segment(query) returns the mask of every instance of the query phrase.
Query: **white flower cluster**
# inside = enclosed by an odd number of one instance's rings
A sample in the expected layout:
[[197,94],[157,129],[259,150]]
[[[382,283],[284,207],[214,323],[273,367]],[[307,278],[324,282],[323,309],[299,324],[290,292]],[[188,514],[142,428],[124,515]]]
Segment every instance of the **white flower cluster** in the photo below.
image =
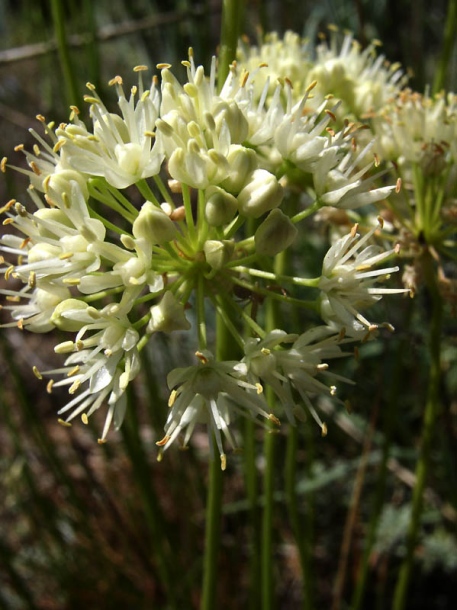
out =
[[326,96],[330,95],[342,101],[342,116],[350,115],[359,118],[379,110],[400,91],[408,79],[399,64],[389,64],[384,55],[378,53],[379,41],[372,41],[364,50],[350,33],[341,34],[335,26],[329,26],[329,41],[322,35],[322,41],[315,47],[307,40],[301,39],[297,34],[287,31],[282,39],[275,33],[268,33],[258,47],[241,43],[238,54],[238,63],[251,73],[261,64],[267,64],[269,69],[263,73],[255,91],[260,98],[264,85],[268,80],[269,96],[273,95],[276,81],[280,79],[287,79],[291,82],[296,100],[302,96],[309,85],[315,81],[317,98],[321,100]]
[[[350,210],[380,201],[394,191],[394,185],[376,187],[368,147],[359,150],[354,137],[359,127],[348,122],[335,131],[335,110],[326,99],[315,109],[308,104],[314,82],[296,99],[289,79],[279,82],[269,96],[276,74],[266,80],[259,98],[255,92],[268,67],[259,65],[251,73],[234,64],[220,93],[216,89],[216,63],[213,59],[209,78],[189,53],[186,82],[181,84],[167,65],[161,65],[161,81],[155,76],[149,88],[143,85],[144,66],[137,67],[138,83],[126,97],[120,76],[110,81],[118,95],[119,114],[108,109],[89,83],[90,126],[81,120],[78,108],[72,108],[70,122],[56,127],[38,116],[46,136],[35,134],[37,143],[31,152],[20,146],[28,164],[29,192],[34,211],[13,199],[4,206],[5,224],[15,230],[0,237],[1,263],[6,282],[2,288],[13,321],[6,325],[41,333],[59,329],[70,337],[54,349],[67,357],[62,368],[35,372],[38,377],[51,377],[47,387],[68,386],[71,399],[60,411],[67,423],[79,415],[84,421],[105,402],[109,408],[101,440],[105,440],[111,423],[120,427],[126,408],[125,390],[140,370],[139,353],[157,332],[186,331],[195,334],[198,364],[169,373],[170,412],[161,446],[165,449],[183,430],[185,444],[198,421],[210,424],[223,465],[226,461],[220,432],[234,445],[228,424],[237,413],[255,418],[261,416],[280,423],[262,394],[264,386],[271,387],[285,416],[292,424],[304,405],[326,430],[310,402],[312,395],[335,392],[336,376],[328,371],[328,360],[343,356],[341,345],[371,336],[376,326],[360,313],[389,290],[374,285],[398,268],[372,269],[395,252],[368,244],[376,229],[359,236],[356,228],[333,245],[324,259],[321,277],[286,276],[273,273],[273,257],[290,249],[301,250],[299,222],[324,205]],[[319,310],[325,324],[299,334],[264,327],[258,304],[269,297]],[[216,361],[207,338],[207,312],[209,305],[224,320],[241,352],[238,361]],[[302,291],[308,290],[312,301],[302,301]],[[297,198],[297,189],[306,196]]]

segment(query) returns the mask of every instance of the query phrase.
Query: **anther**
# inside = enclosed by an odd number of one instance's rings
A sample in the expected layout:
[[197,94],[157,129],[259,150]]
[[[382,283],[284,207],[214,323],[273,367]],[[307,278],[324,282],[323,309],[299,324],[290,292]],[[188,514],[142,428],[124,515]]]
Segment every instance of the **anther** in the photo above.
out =
[[71,423],[64,420],[60,418],[57,420],[59,424],[65,427],[71,427],[72,425]]
[[156,445],[160,447],[162,447],[166,445],[166,444],[170,439],[170,435],[165,435],[161,440],[156,442]]

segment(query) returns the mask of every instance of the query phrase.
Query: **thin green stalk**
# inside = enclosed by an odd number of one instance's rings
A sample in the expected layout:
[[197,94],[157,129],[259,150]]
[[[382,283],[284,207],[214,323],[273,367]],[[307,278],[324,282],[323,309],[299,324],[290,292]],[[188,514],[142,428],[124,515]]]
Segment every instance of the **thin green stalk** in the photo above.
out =
[[313,606],[312,599],[312,590],[311,559],[309,551],[311,547],[310,541],[304,534],[302,523],[298,508],[296,488],[297,468],[298,428],[291,425],[288,431],[285,471],[285,490],[288,512],[293,534],[296,542],[300,558],[303,582],[303,610],[312,610]]
[[142,498],[146,520],[151,533],[154,551],[153,560],[156,564],[160,580],[167,594],[170,608],[176,608],[176,582],[174,576],[172,553],[167,535],[166,525],[156,492],[153,486],[150,468],[139,433],[139,424],[134,406],[135,399],[129,386],[128,398],[130,404],[121,431],[125,446],[131,462],[134,475],[136,479],[139,492]]
[[272,422],[268,421],[264,441],[264,449],[265,467],[263,479],[264,505],[262,519],[262,549],[261,558],[262,610],[272,610],[275,606],[274,598],[275,582],[274,576],[273,530],[274,500],[274,468],[276,441],[276,426]]
[[436,418],[439,407],[439,390],[441,374],[440,355],[443,306],[437,283],[435,264],[432,256],[427,249],[421,257],[422,269],[425,282],[431,301],[431,316],[429,346],[430,352],[430,373],[426,405],[424,415],[421,446],[415,474],[416,482],[413,493],[411,516],[407,539],[407,551],[401,567],[394,594],[392,610],[404,610],[414,562],[414,553],[418,535],[423,507],[423,497],[429,465]]
[[448,11],[444,31],[442,52],[440,59],[436,68],[435,77],[432,90],[434,94],[438,93],[446,87],[446,78],[452,52],[455,44],[457,32],[457,0],[448,0]]
[[68,106],[78,104],[80,97],[78,93],[77,82],[74,72],[70,56],[67,40],[63,2],[60,0],[51,0],[51,10],[54,29],[57,42],[59,57],[65,85]]
[[244,0],[223,0],[222,22],[219,59],[218,72],[218,88],[220,91],[229,73],[229,66],[236,58],[236,51],[243,17],[244,7]]
[[[223,473],[217,456],[213,456],[209,466],[209,475],[206,511],[205,546],[203,565],[203,582],[202,589],[201,610],[213,610],[217,607],[216,598],[216,590],[218,570],[218,558],[220,546],[222,507]],[[216,357],[218,361],[226,360],[232,356],[233,348],[233,342],[227,327],[219,314],[216,318]]]
[[218,559],[220,546],[221,528],[222,505],[223,473],[219,460],[217,456],[213,456],[210,462],[209,471],[208,491],[206,511],[205,544],[205,551],[203,565],[203,582],[201,606],[201,610],[213,610],[217,607],[216,598],[216,590],[218,570]]
[[249,565],[249,597],[247,606],[248,610],[257,610],[260,606],[260,560],[258,551],[260,544],[259,515],[258,498],[258,486],[256,460],[255,428],[256,424],[253,420],[246,418],[244,427],[243,446],[244,470],[246,494],[249,505],[248,512],[248,517],[250,540]]
[[[264,443],[265,469],[263,479],[264,485],[263,490],[265,499],[262,520],[261,578],[262,590],[262,610],[272,610],[275,606],[274,594],[275,588],[274,570],[273,535],[274,495],[275,470],[276,426],[268,420]],[[269,299],[266,305],[266,328],[267,332],[279,327],[279,315],[278,304],[274,299]],[[279,274],[283,272],[285,264],[285,253],[283,252],[275,258],[274,271]],[[274,394],[267,387],[267,400],[273,412],[274,409]]]

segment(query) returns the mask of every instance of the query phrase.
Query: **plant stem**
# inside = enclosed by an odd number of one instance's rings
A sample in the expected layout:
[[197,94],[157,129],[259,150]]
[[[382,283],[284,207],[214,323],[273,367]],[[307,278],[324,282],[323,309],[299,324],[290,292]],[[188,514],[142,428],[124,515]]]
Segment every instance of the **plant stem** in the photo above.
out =
[[421,257],[422,269],[425,282],[431,301],[431,315],[429,348],[430,352],[430,373],[427,399],[424,416],[421,447],[416,469],[416,482],[413,493],[412,508],[407,540],[407,552],[401,568],[394,595],[392,610],[404,610],[414,562],[414,552],[420,526],[420,522],[423,506],[423,496],[430,459],[431,449],[436,418],[439,406],[439,389],[441,373],[440,356],[440,348],[442,324],[442,301],[437,282],[435,264],[432,254],[427,248]]
[[54,30],[57,42],[59,57],[66,90],[67,103],[70,105],[79,104],[79,97],[75,77],[70,57],[65,26],[65,19],[63,9],[63,4],[61,0],[51,0],[51,8]]
[[229,73],[229,67],[236,57],[236,51],[241,27],[244,4],[244,0],[223,0],[221,35],[218,71],[218,88],[220,91]]
[[[262,610],[274,610],[274,592],[275,586],[273,574],[273,531],[274,485],[274,469],[276,438],[276,427],[272,422],[268,422],[264,442],[264,455],[265,459],[264,486],[263,490],[265,499],[262,523],[262,547],[261,566],[262,588]],[[278,328],[279,316],[278,303],[270,298],[266,305],[266,332]],[[285,257],[284,252],[275,257],[274,271],[279,274],[283,271],[285,264]],[[273,412],[275,399],[271,389],[267,388],[267,400]]]
[[312,580],[311,576],[310,547],[310,540],[305,537],[309,530],[305,535],[298,508],[297,502],[296,483],[296,474],[298,439],[298,428],[295,426],[290,426],[287,439],[287,449],[285,469],[285,487],[287,506],[292,529],[299,553],[303,580],[303,610],[313,610],[311,586]]
[[[218,558],[220,543],[222,508],[223,476],[221,464],[215,455],[209,464],[209,476],[207,496],[205,538],[205,547],[203,565],[203,584],[202,589],[201,610],[213,610],[217,607],[216,600],[216,593]],[[216,317],[216,357],[219,362],[230,358],[236,345],[231,336],[229,330],[219,313]]]
[[210,460],[206,515],[205,540],[205,549],[203,565],[203,584],[201,606],[201,610],[213,610],[217,607],[216,600],[216,591],[218,559],[220,545],[221,523],[222,506],[223,472],[217,455]]
[[434,94],[438,93],[445,88],[446,82],[446,75],[453,48],[455,44],[457,29],[457,0],[449,0],[448,5],[448,9],[443,38],[443,46],[441,56],[435,74],[432,91]]

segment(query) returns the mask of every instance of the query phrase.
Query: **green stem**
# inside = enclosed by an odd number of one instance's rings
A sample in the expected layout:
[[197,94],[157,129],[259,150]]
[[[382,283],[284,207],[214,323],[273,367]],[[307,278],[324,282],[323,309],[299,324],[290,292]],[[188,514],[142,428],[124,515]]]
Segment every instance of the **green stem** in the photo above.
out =
[[447,71],[453,49],[455,44],[457,31],[457,0],[449,0],[448,5],[448,10],[444,32],[442,54],[435,73],[435,77],[432,90],[434,94],[438,93],[445,88]]
[[285,489],[288,512],[292,530],[299,553],[303,579],[303,610],[312,610],[312,590],[311,559],[309,551],[311,547],[311,541],[304,536],[302,521],[298,509],[296,488],[297,462],[298,434],[298,428],[295,426],[290,426],[287,439],[287,448],[285,470]]
[[[217,607],[216,598],[216,590],[218,571],[218,558],[220,546],[222,507],[223,475],[220,461],[214,456],[209,465],[209,475],[206,512],[205,543],[203,566],[203,577],[202,596],[200,610],[213,610]],[[229,330],[221,317],[217,314],[216,321],[216,357],[218,361],[228,360],[233,354],[233,344]]]
[[[276,428],[270,420],[267,424],[267,430],[264,440],[265,469],[263,478],[264,484],[264,496],[265,500],[263,513],[262,528],[261,582],[262,586],[262,610],[271,610],[275,607],[274,592],[275,588],[273,556],[273,525],[274,503],[274,469],[276,441]],[[266,332],[278,327],[279,317],[278,302],[270,298],[266,305]],[[284,252],[275,257],[274,271],[279,274],[284,270],[285,262],[285,254]],[[275,398],[271,388],[267,388],[267,399],[273,413]]]
[[206,511],[205,544],[205,551],[203,565],[203,586],[201,606],[201,610],[213,610],[216,606],[216,589],[218,569],[218,558],[220,546],[222,506],[223,472],[217,455],[210,461],[209,472],[208,491]]
[[414,562],[414,553],[419,531],[423,504],[423,495],[429,466],[435,423],[439,406],[439,388],[441,375],[440,352],[443,306],[437,283],[435,264],[432,256],[427,249],[421,257],[422,269],[426,286],[428,290],[432,305],[430,329],[430,373],[427,399],[424,416],[421,447],[415,474],[416,480],[413,493],[411,518],[408,531],[406,555],[402,564],[394,595],[392,610],[404,610]]
[[262,520],[262,535],[261,574],[261,579],[262,589],[261,593],[262,603],[262,610],[273,610],[274,604],[273,549],[273,530],[274,496],[274,466],[276,433],[276,427],[272,422],[268,421],[265,435],[264,444],[265,469],[263,478],[264,484],[264,504]]
[[218,89],[221,90],[226,79],[229,73],[229,67],[236,58],[236,53],[243,15],[244,4],[244,0],[223,0],[222,19],[221,36],[218,69]]
[[54,29],[57,42],[59,57],[65,84],[67,101],[68,105],[78,104],[80,96],[78,94],[75,76],[71,62],[65,27],[65,20],[63,8],[63,2],[60,0],[51,0],[51,10]]

